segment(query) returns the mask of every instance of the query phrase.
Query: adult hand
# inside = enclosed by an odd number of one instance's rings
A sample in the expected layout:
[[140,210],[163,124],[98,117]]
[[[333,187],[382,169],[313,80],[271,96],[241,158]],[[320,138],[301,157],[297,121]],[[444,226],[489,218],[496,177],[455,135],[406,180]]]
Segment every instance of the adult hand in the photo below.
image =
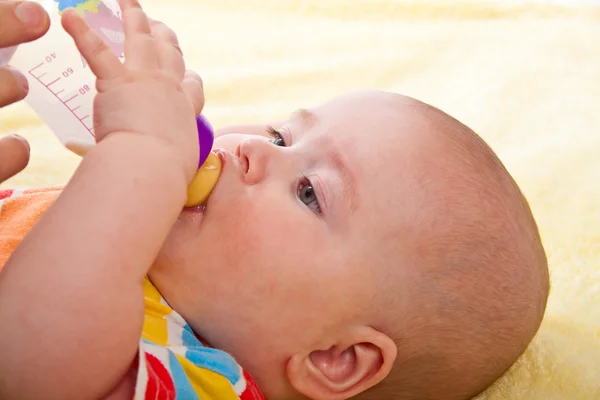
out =
[[[33,2],[12,1],[0,0],[0,66],[4,64],[14,51],[9,47],[32,41],[42,36],[48,31],[50,24],[50,19],[43,7]],[[0,138],[0,183],[15,175],[25,168],[29,160],[30,150],[29,145],[25,139],[16,135]],[[0,108],[25,98],[28,92],[28,83],[24,75],[16,69],[3,65],[0,69]]]
[[[23,43],[32,41],[44,35],[50,27],[50,19],[43,7],[35,3],[18,1],[0,0],[0,53],[4,53],[5,56],[11,53],[10,47]],[[5,66],[0,68],[0,108],[23,99],[27,95],[28,89],[27,80],[23,74],[15,69],[10,67]],[[3,54],[0,54],[1,59]]]

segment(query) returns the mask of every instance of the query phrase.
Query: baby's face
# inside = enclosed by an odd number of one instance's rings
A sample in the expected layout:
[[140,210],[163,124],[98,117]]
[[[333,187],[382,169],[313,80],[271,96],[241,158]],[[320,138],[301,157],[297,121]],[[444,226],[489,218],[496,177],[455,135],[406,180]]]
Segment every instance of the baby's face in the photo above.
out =
[[403,126],[415,129],[411,115],[398,115],[398,106],[387,100],[387,94],[368,92],[348,95],[314,108],[295,112],[272,138],[239,134],[233,134],[217,138],[215,145],[223,159],[222,175],[203,212],[191,210],[182,213],[150,274],[151,278],[168,302],[212,345],[230,352],[252,373],[277,370],[273,365],[283,366],[288,356],[305,348],[328,345],[317,342],[328,332],[371,315],[370,301],[381,287],[383,277],[378,270],[385,253],[381,247],[389,241],[389,233],[407,209],[416,207],[403,181],[409,179],[410,172],[403,177],[397,171],[410,163],[413,133],[402,134]]

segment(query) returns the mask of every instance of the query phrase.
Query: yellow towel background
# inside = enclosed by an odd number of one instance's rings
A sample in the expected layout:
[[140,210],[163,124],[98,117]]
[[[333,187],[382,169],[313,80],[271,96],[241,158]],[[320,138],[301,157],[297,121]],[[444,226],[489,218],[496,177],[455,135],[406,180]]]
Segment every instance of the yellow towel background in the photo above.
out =
[[[521,186],[530,201],[540,227],[550,261],[553,287],[544,324],[530,349],[507,375],[480,397],[488,400],[511,399],[600,399],[600,6],[566,7],[530,4],[434,1],[409,2],[394,0],[175,0],[171,1],[145,0],[146,11],[176,29],[189,66],[198,70],[204,77],[207,94],[206,116],[217,126],[232,123],[268,121],[283,117],[300,106],[311,106],[343,92],[363,88],[378,88],[405,93],[438,106],[474,128],[493,146]],[[18,132],[30,140],[33,158],[27,171],[2,186],[39,186],[65,183],[80,160],[62,148],[57,139],[24,103],[0,110],[0,134]]]

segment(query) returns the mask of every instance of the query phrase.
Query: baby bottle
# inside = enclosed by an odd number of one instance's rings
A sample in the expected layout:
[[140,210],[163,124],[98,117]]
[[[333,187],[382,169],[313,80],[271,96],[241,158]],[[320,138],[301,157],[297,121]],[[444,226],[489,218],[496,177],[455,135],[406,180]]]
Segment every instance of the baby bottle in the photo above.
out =
[[[43,6],[50,16],[51,24],[49,31],[41,39],[9,49],[4,49],[0,55],[0,64],[8,63],[25,74],[29,83],[29,93],[25,100],[45,122],[61,141],[65,147],[82,157],[95,143],[93,120],[93,101],[96,93],[95,86],[95,77],[78,51],[71,38],[62,28],[60,21],[62,12],[71,6],[85,19],[88,24],[105,42],[115,55],[122,59],[124,55],[124,35],[121,20],[120,8],[115,0],[34,0]],[[188,189],[188,201],[186,206],[195,206],[204,203],[218,179],[221,169],[220,160],[212,151],[214,136],[211,126],[201,114],[197,119],[198,132],[200,144],[200,156],[199,169],[192,183]]]

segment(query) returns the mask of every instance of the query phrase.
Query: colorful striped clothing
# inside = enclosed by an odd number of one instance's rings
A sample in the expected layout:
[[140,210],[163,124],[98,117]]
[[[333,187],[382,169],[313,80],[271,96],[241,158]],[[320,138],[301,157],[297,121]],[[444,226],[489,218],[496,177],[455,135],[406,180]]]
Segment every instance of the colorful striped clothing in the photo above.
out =
[[[145,279],[142,284],[145,300],[145,315],[138,353],[138,370],[134,399],[139,400],[265,400],[255,382],[237,363],[230,355],[222,351],[205,346],[181,316],[170,307],[149,280]],[[28,231],[53,202],[60,193],[61,188],[46,188],[21,191],[0,190],[0,269]]]

